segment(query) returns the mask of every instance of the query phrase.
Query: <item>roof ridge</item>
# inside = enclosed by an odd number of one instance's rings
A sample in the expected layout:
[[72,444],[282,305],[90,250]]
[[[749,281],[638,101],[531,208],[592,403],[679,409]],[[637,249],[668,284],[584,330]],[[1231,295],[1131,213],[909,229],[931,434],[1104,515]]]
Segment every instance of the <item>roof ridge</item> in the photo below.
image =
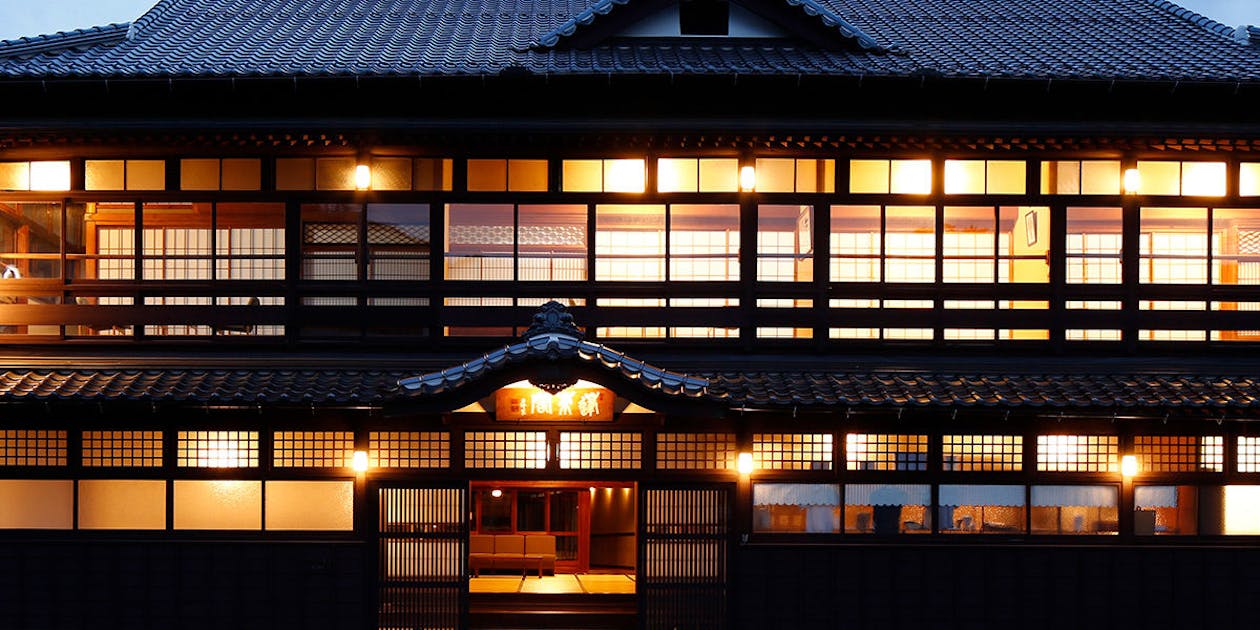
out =
[[1229,38],[1234,39],[1236,28],[1224,24],[1204,15],[1176,4],[1168,0],[1144,0],[1149,4],[1166,11],[1177,17],[1184,19],[1213,33]]
[[[843,37],[856,42],[862,49],[874,52],[895,52],[892,48],[880,44],[876,39],[843,18],[830,8],[816,0],[778,0],[791,7],[798,7],[809,17],[820,20],[826,27],[839,31]],[[594,3],[546,33],[539,36],[520,52],[533,48],[549,48],[555,46],[563,38],[572,36],[581,27],[591,25],[598,16],[611,14],[618,6],[629,5],[632,0],[596,0]]]
[[131,22],[105,24],[104,25],[8,40],[0,40],[0,58],[34,55],[45,52],[64,50],[72,48],[121,42],[128,38]]

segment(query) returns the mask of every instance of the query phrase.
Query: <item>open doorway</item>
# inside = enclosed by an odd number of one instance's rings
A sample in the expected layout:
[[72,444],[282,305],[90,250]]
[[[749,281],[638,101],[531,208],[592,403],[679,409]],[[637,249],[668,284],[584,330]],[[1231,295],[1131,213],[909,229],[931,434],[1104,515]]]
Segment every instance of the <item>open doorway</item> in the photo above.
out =
[[635,594],[637,504],[635,484],[623,482],[528,482],[495,481],[472,483],[469,553],[470,593],[518,593],[590,595]]

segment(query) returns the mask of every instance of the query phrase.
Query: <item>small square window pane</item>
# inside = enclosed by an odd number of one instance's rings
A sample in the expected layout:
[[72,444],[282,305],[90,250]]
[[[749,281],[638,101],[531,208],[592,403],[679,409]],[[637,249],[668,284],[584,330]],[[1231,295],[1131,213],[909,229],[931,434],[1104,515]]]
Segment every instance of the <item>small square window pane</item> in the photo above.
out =
[[183,159],[180,164],[181,190],[218,190],[220,182],[220,163],[218,159]]
[[85,185],[87,190],[123,190],[125,185],[125,162],[121,160],[87,160],[85,164],[86,178]]
[[889,193],[889,184],[890,164],[888,160],[850,160],[850,192],[855,193],[884,194]]
[[414,172],[413,181],[414,189],[420,191],[448,191],[452,189],[452,170],[453,161],[449,159],[418,158],[413,160],[414,164]]
[[1012,194],[1021,195],[1026,192],[1026,182],[1027,178],[1026,165],[1024,161],[1001,160],[992,160],[987,163],[987,178],[986,191],[990,194]]
[[504,191],[507,187],[507,160],[499,159],[468,159],[467,164],[467,190],[475,192],[483,192]]
[[698,188],[699,173],[698,160],[682,158],[660,158],[658,162],[658,172],[657,179],[659,192],[696,192]]
[[1260,163],[1246,163],[1241,164],[1240,177],[1240,196],[1260,196]]
[[508,190],[518,192],[546,192],[548,188],[548,161],[541,159],[518,159],[509,161],[508,170]]
[[29,190],[29,162],[10,162],[8,163],[0,163],[0,190],[22,191]]
[[310,158],[278,158],[276,162],[276,189],[282,191],[292,191],[313,190],[315,183],[314,160]]
[[355,190],[355,178],[356,162],[354,158],[346,157],[342,158],[316,158],[316,189],[321,190]]
[[410,158],[375,158],[372,162],[372,182],[371,186],[373,190],[412,190],[412,166]]
[[1181,162],[1171,161],[1139,161],[1138,165],[1141,181],[1139,192],[1144,195],[1180,195]]
[[945,194],[983,194],[985,190],[985,162],[981,160],[946,160],[945,165]]
[[127,160],[126,165],[126,190],[164,190],[166,186],[165,160]]
[[893,160],[891,164],[891,192],[897,194],[930,194],[932,187],[932,162],[928,160]]
[[221,165],[221,189],[231,191],[255,191],[261,189],[261,160],[254,158],[223,159]]
[[1226,192],[1226,164],[1222,162],[1183,162],[1182,167],[1182,194],[1189,196],[1224,196]]
[[1121,162],[1112,160],[1098,160],[1081,162],[1081,193],[1089,195],[1110,195],[1121,194]]
[[723,159],[699,159],[699,192],[734,192],[738,190],[739,182],[739,164],[738,159],[733,158]]
[[758,158],[755,165],[756,173],[756,190],[763,193],[790,192],[795,192],[795,160],[786,158]]
[[602,160],[564,160],[562,168],[562,187],[564,192],[601,192],[603,188]]

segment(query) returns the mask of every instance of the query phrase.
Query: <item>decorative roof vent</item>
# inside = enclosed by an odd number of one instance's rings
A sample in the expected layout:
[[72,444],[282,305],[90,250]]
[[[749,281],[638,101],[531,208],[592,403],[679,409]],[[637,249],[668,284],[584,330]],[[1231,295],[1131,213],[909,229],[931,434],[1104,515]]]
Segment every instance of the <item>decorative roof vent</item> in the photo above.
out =
[[1239,41],[1250,45],[1254,47],[1260,47],[1260,26],[1244,25],[1238,27],[1234,33],[1234,38]]
[[575,323],[573,316],[567,311],[567,307],[562,303],[553,300],[542,305],[534,315],[532,324],[523,337],[527,339],[534,336],[552,333],[564,334],[581,340],[585,336]]

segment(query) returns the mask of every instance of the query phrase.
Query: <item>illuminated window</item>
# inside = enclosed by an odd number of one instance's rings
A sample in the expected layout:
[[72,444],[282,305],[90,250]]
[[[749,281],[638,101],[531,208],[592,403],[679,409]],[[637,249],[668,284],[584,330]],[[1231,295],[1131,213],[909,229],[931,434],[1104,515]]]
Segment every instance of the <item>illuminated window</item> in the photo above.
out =
[[657,435],[656,458],[656,468],[664,470],[734,470],[737,450],[736,439],[734,433],[661,433]]
[[258,530],[262,528],[262,482],[242,480],[175,480],[173,491],[174,498],[173,527],[177,530]]
[[1067,208],[1067,243],[1066,258],[1068,282],[1078,284],[1117,284],[1121,282],[1122,214],[1120,208]]
[[1138,459],[1140,471],[1147,472],[1195,472],[1206,471],[1219,472],[1223,471],[1223,438],[1219,436],[1135,436],[1134,441],[1134,453]]
[[354,481],[266,481],[265,486],[265,529],[276,531],[290,530],[301,531],[353,531]]
[[9,429],[0,431],[0,466],[65,466],[67,462],[67,432],[54,430],[33,430]]
[[358,280],[357,254],[359,246],[359,226],[363,210],[362,206],[353,204],[304,204],[301,209],[303,246],[302,277],[309,280]]
[[1226,162],[1215,162],[1139,161],[1137,165],[1141,178],[1139,193],[1145,195],[1224,196],[1226,191]]
[[663,281],[665,277],[665,205],[599,205],[596,210],[596,279],[603,281]]
[[575,432],[561,432],[560,437],[559,453],[560,469],[639,469],[641,465],[641,449],[642,435],[637,433]]
[[1244,163],[1240,165],[1240,196],[1260,196],[1260,163]]
[[1118,534],[1118,512],[1119,488],[1114,485],[1091,485],[1069,486],[1036,485],[1031,487],[1032,508],[1030,516],[1032,534],[1072,535]]
[[503,191],[526,192],[545,192],[548,188],[548,164],[546,160],[534,159],[469,159],[467,163],[467,187],[469,191]]
[[369,467],[374,468],[444,468],[450,466],[450,434],[446,432],[428,432],[374,431],[369,433]]
[[72,529],[74,516],[74,481],[66,480],[0,480],[0,529]]
[[885,207],[884,262],[883,270],[884,281],[892,283],[911,282],[921,283],[934,282],[936,277],[935,207],[926,206],[922,207]]
[[739,207],[735,205],[670,205],[669,210],[670,225],[669,244],[669,281],[733,281],[739,279]]
[[1019,534],[1025,531],[1025,487],[1021,485],[943,485],[939,486],[939,528],[942,533],[963,534]]
[[1041,194],[1086,195],[1117,195],[1121,193],[1121,162],[1117,160],[1088,160],[1084,161],[1046,161],[1041,163]]
[[1037,440],[1037,470],[1044,472],[1117,472],[1119,457],[1118,437],[1098,435],[1038,435]]
[[851,433],[846,435],[846,470],[880,470],[921,471],[927,469],[927,451],[928,437],[924,435],[856,434]]
[[66,161],[50,161],[48,162],[8,162],[0,163],[0,190],[19,191],[68,191],[70,187],[70,163]]
[[1137,338],[1141,341],[1189,342],[1197,342],[1206,341],[1207,337],[1206,331],[1200,330],[1172,330],[1150,329],[1139,329]]
[[1065,329],[1065,339],[1069,341],[1122,341],[1122,331],[1118,329]]
[[1260,535],[1260,485],[1228,485],[1223,487],[1224,521],[1223,533],[1229,535]]
[[1238,472],[1260,472],[1260,437],[1251,437],[1241,436],[1237,438],[1237,464]]
[[465,433],[465,468],[517,469],[541,469],[546,467],[547,451],[546,433],[541,431],[471,431]]
[[1202,284],[1207,282],[1208,268],[1208,247],[1207,210],[1202,208],[1141,208],[1140,281],[1144,283]]
[[882,222],[881,208],[877,206],[832,206],[831,214],[830,248],[831,252],[830,277],[833,282],[879,282],[881,278],[881,244]]
[[739,190],[739,162],[737,158],[660,158],[658,162],[658,192],[735,192]]
[[753,531],[776,533],[838,533],[841,529],[841,512],[840,487],[835,484],[767,483],[755,483],[753,487]]
[[219,190],[232,191],[255,191],[261,189],[261,159],[226,159],[211,158],[207,159],[184,159],[180,161],[180,190],[190,190],[213,191]]
[[300,467],[337,468],[350,467],[354,449],[353,432],[313,431],[276,431],[273,435],[273,465],[277,467]]
[[1260,209],[1213,209],[1212,214],[1211,243],[1212,247],[1212,280],[1214,284],[1260,285]]
[[429,206],[425,204],[368,204],[366,209],[368,258],[368,280],[427,280],[430,276],[430,233]]
[[82,457],[83,465],[89,467],[160,467],[163,462],[163,431],[123,431],[82,431]]
[[163,480],[110,480],[86,479],[78,481],[78,528],[85,530],[166,530],[166,496],[167,482]]
[[758,207],[757,256],[757,280],[779,282],[809,282],[813,280],[813,207],[798,205],[763,205]]
[[1023,437],[1016,435],[944,435],[943,440],[943,469],[947,471],[1022,471]]
[[871,533],[881,535],[930,533],[932,528],[931,513],[930,486],[923,484],[845,484],[844,489],[845,508],[844,513],[845,533]]
[[[1134,533],[1138,535],[1194,535],[1198,533],[1197,525],[1199,488],[1195,486],[1165,486],[1136,486],[1134,498],[1135,507],[1134,524]],[[1206,492],[1220,492],[1220,489],[1207,487]]]
[[453,160],[436,158],[417,158],[413,161],[413,169],[412,184],[415,191],[451,191],[453,186]]
[[758,470],[832,470],[834,461],[833,448],[833,435],[828,433],[772,433],[768,434],[755,434],[753,446],[754,467]]
[[850,193],[892,194],[929,194],[932,189],[932,162],[928,160],[850,160]]
[[834,192],[835,166],[834,160],[826,159],[759,158],[755,160],[756,191],[760,193],[815,193],[819,192],[826,193]]
[[943,274],[945,282],[960,282],[1045,283],[1049,281],[1049,244],[1050,224],[1049,207],[976,207],[945,207],[944,211]]
[[407,191],[412,190],[414,173],[412,160],[408,158],[386,157],[373,157],[370,162],[371,179],[370,188],[377,191]]
[[350,157],[315,158],[315,190],[353,190],[357,189],[356,180],[357,159]]
[[646,186],[645,159],[595,159],[593,160],[564,160],[562,167],[562,190],[566,192],[609,192],[642,193]]
[[255,431],[179,431],[177,438],[177,466],[182,467],[213,468],[255,468],[259,466],[259,434]]
[[1001,160],[945,160],[945,194],[1012,194],[1021,195],[1026,192],[1026,165],[1025,161]]

